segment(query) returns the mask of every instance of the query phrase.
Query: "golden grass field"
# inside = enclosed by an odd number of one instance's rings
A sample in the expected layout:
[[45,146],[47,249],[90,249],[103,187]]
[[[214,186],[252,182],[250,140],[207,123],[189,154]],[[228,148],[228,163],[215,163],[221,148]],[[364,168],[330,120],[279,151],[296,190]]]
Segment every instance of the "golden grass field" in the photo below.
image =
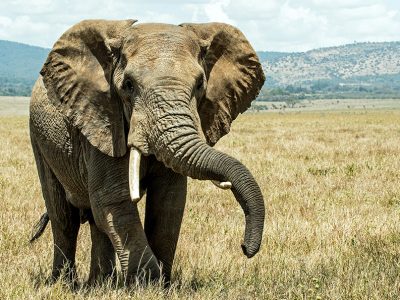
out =
[[[190,181],[187,205],[173,272],[173,286],[165,291],[159,286],[127,288],[107,282],[101,286],[89,289],[82,285],[73,291],[62,281],[52,286],[45,285],[45,279],[50,274],[52,259],[52,240],[50,227],[32,246],[28,241],[31,229],[45,210],[28,135],[28,120],[26,116],[0,116],[0,299],[400,299],[400,109],[390,110],[353,110],[333,112],[269,113],[243,115],[235,122],[230,134],[222,139],[217,147],[242,161],[252,172],[261,186],[266,201],[267,211],[263,244],[259,253],[250,260],[243,255],[240,248],[244,225],[243,213],[230,192],[219,190],[209,182]],[[90,242],[89,226],[85,223],[81,228],[78,244],[77,263],[80,282],[84,282],[89,272]]]

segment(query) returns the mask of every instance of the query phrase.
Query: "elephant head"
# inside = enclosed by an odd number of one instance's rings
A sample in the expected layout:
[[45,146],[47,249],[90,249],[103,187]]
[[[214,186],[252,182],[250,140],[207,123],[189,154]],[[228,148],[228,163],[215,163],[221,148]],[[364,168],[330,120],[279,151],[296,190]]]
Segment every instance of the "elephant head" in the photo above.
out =
[[137,24],[132,20],[119,21],[89,20],[75,25],[56,42],[41,72],[50,99],[74,126],[78,128],[91,144],[105,154],[114,157],[124,156],[130,150],[130,156],[131,192],[137,193],[138,177],[135,168],[141,155],[152,155],[176,172],[197,179],[232,183],[232,191],[245,213],[246,225],[242,248],[246,256],[251,257],[258,251],[261,242],[265,211],[264,203],[260,188],[248,170],[237,160],[211,147],[224,135],[228,133],[232,121],[249,107],[251,102],[257,95],[265,79],[263,72],[255,52],[242,33],[234,27],[222,23],[172,25],[160,24]]

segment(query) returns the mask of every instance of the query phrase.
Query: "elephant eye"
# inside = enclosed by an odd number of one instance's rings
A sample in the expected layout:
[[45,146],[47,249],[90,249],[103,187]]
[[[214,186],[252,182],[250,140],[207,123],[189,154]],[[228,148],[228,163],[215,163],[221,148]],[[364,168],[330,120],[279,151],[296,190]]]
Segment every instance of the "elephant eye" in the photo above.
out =
[[130,92],[133,92],[134,90],[134,85],[132,81],[133,80],[127,79],[124,82],[124,88]]

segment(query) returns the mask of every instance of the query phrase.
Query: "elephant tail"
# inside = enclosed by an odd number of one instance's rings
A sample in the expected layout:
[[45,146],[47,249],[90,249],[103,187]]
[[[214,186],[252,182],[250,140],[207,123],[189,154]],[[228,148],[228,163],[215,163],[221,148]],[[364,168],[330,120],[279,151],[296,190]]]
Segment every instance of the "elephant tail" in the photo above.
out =
[[50,219],[49,220],[49,216],[47,212],[45,212],[41,217],[39,221],[37,222],[33,228],[32,232],[32,236],[30,240],[30,243],[34,242],[34,241],[40,237],[46,228],[47,225]]

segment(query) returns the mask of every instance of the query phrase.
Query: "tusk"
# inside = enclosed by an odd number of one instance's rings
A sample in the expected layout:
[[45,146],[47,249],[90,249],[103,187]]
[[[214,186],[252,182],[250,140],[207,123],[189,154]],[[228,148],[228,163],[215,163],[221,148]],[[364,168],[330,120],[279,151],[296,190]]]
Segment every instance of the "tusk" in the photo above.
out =
[[225,190],[227,189],[231,189],[232,185],[232,183],[228,181],[229,182],[221,182],[213,180],[211,180],[214,185],[220,188]]
[[131,200],[136,203],[140,200],[140,185],[139,187],[140,179],[140,164],[141,154],[139,150],[133,147],[132,147],[130,152],[129,165],[129,188],[130,192]]

